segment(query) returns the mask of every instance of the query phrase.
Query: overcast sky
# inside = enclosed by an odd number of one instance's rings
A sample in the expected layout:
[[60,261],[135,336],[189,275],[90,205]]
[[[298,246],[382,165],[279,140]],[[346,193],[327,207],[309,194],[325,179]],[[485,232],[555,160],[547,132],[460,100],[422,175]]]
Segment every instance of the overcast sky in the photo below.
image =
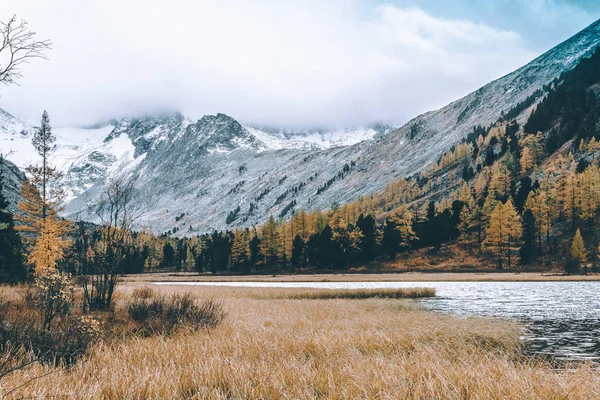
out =
[[380,121],[400,124],[427,110],[438,108],[517,68],[589,25],[600,17],[599,0],[416,0],[408,1],[344,0],[198,0],[194,1],[170,0],[0,0],[0,20],[6,21],[13,13],[26,20],[40,39],[52,39],[53,45],[48,61],[36,60],[24,68],[20,86],[0,87],[0,107],[26,121],[35,123],[46,108],[55,125],[91,124],[105,119],[179,111],[193,118],[222,111],[245,123],[283,127],[351,127]]

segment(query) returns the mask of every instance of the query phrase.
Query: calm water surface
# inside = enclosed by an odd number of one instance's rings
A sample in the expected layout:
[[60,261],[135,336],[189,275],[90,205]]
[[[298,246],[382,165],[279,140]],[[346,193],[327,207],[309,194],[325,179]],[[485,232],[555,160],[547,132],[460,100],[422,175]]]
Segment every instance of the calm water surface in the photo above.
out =
[[487,316],[517,319],[525,323],[528,328],[522,337],[530,352],[554,356],[559,359],[600,359],[600,282],[177,282],[182,285],[252,287],[348,289],[373,288],[431,287],[436,289],[436,298],[418,300],[425,307],[439,312],[457,314],[463,316]]

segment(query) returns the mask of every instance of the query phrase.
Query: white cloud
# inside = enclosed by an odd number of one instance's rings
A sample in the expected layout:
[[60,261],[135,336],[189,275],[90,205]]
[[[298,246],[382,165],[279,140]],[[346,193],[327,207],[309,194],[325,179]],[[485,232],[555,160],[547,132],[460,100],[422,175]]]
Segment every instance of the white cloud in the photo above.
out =
[[0,9],[9,10],[28,20],[43,38],[51,38],[55,44],[48,62],[37,61],[25,68],[21,87],[2,88],[0,106],[26,119],[36,119],[46,107],[56,123],[88,123],[99,119],[178,109],[196,119],[207,113],[225,112],[245,122],[285,126],[352,126],[377,121],[403,122],[420,112],[440,106],[518,67],[536,56],[526,50],[519,34],[468,21],[437,18],[417,8],[399,8],[392,5],[383,5],[370,9],[365,1],[280,1],[202,0],[197,2],[177,0],[120,1],[34,0],[0,0]]

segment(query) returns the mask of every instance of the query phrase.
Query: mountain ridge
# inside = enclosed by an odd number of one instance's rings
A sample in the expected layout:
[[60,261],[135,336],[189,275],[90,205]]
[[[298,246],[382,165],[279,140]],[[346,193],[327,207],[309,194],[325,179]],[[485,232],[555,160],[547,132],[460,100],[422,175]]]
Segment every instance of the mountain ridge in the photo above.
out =
[[[303,141],[301,135],[287,135],[283,131],[278,134],[244,126],[225,114],[206,116],[195,122],[178,113],[166,119],[123,119],[103,139],[101,144],[80,145],[80,154],[75,154],[64,164],[65,182],[72,188],[67,206],[67,216],[85,215],[82,198],[85,192],[98,193],[106,178],[117,171],[128,171],[139,175],[137,203],[144,210],[143,223],[159,233],[176,230],[179,236],[253,225],[262,222],[271,215],[286,218],[296,209],[328,209],[335,203],[344,203],[366,194],[381,190],[393,179],[420,172],[453,146],[459,143],[478,125],[488,125],[570,69],[583,57],[589,56],[600,42],[600,20],[513,72],[493,81],[442,108],[419,115],[400,128],[382,133],[373,129],[359,142],[336,145],[334,139],[319,147],[313,132],[305,134],[313,139]],[[522,121],[543,95],[518,114],[515,119]]]

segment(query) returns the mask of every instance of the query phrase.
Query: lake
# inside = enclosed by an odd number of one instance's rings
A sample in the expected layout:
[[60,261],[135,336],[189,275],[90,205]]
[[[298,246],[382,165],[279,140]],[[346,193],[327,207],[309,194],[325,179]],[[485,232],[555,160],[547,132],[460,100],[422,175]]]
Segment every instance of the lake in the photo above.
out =
[[425,308],[439,312],[468,316],[485,316],[517,319],[526,324],[527,329],[522,338],[529,352],[533,353],[553,356],[559,359],[579,360],[600,358],[600,282],[549,282],[544,282],[168,282],[155,284],[169,284],[203,286],[218,286],[241,287],[346,289],[428,287],[436,288],[436,298],[417,300]]

